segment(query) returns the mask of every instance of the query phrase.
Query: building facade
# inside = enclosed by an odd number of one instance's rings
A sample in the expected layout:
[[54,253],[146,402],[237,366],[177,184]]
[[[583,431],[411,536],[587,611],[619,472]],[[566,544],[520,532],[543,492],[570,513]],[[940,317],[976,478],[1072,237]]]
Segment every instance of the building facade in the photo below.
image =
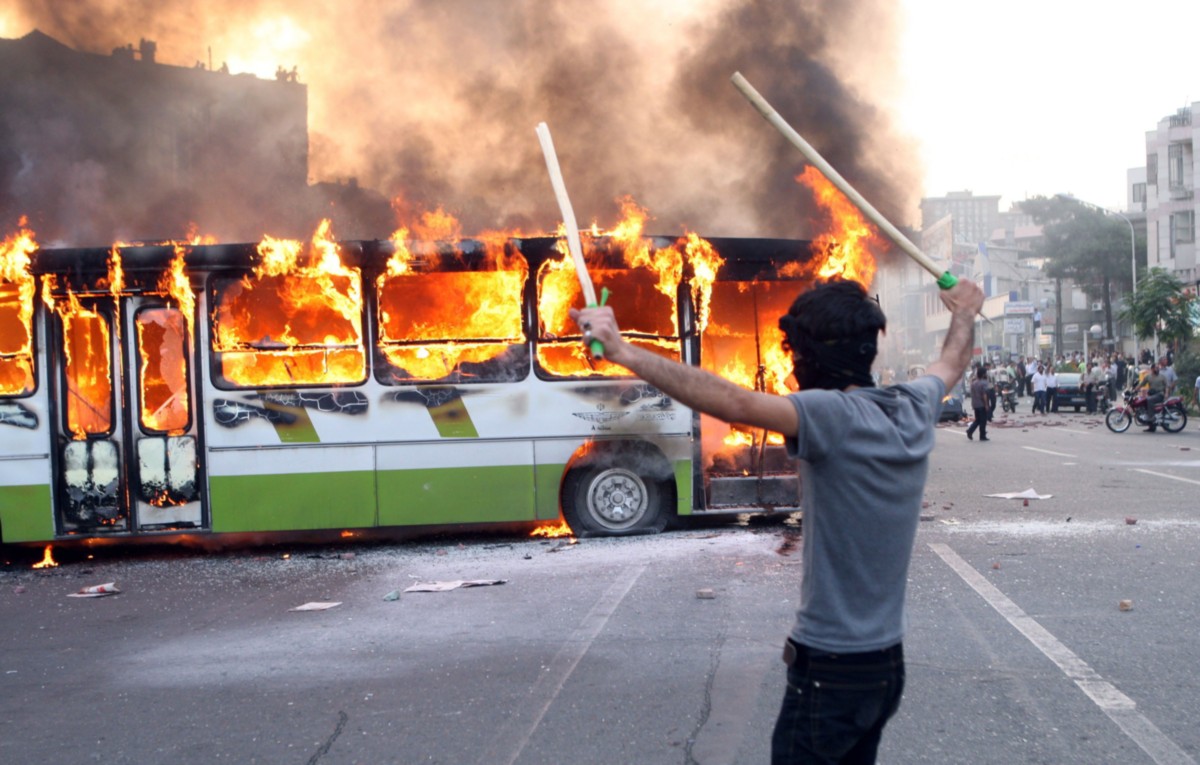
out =
[[1146,210],[1147,267],[1166,269],[1194,290],[1200,282],[1200,271],[1197,266],[1196,235],[1196,219],[1200,209],[1195,192],[1198,174],[1197,157],[1194,148],[1200,133],[1195,117],[1200,116],[1200,102],[1196,102],[1160,120],[1155,130],[1146,132],[1146,166],[1140,176],[1132,170],[1129,175],[1129,197],[1131,208]]

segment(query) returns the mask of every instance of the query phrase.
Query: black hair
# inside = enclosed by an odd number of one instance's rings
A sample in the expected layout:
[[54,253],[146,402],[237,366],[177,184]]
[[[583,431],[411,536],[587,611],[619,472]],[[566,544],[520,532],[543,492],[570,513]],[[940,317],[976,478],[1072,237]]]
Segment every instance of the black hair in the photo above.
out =
[[876,299],[871,298],[858,282],[836,278],[817,285],[799,295],[778,323],[785,336],[783,346],[795,358],[795,376],[801,388],[844,389],[850,385],[873,386],[870,369],[877,352],[878,333],[886,328],[886,318]]

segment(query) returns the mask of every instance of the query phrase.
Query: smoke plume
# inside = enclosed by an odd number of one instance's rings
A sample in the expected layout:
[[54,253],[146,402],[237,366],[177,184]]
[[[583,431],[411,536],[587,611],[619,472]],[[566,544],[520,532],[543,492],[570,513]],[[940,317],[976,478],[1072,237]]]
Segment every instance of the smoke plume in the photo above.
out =
[[[357,181],[358,185],[418,208],[443,208],[460,219],[467,234],[496,229],[552,232],[560,219],[533,127],[545,120],[553,133],[568,189],[580,224],[616,222],[619,197],[630,196],[650,212],[649,233],[676,234],[686,227],[705,236],[813,237],[809,193],[794,180],[804,160],[731,86],[729,76],[739,69],[801,134],[886,215],[904,224],[917,199],[915,154],[875,104],[894,86],[898,5],[888,0],[611,0],[571,4],[552,0],[411,0],[407,2],[294,0],[72,0],[11,0],[7,29],[17,37],[35,28],[77,50],[104,54],[142,38],[156,41],[160,64],[249,72],[271,80],[279,67],[297,69],[299,81],[309,86],[309,181]],[[112,169],[87,168],[77,185],[87,215],[104,215],[90,193]],[[385,237],[392,232],[339,223],[333,210],[335,234],[345,238]],[[46,177],[47,187],[62,186],[66,178]],[[256,228],[269,233],[273,221],[263,220]]]

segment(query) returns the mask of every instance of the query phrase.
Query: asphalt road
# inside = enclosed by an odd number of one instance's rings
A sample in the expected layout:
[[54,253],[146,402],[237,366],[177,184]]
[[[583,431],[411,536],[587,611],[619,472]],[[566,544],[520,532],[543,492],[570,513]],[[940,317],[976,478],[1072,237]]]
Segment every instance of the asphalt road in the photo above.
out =
[[[779,651],[796,605],[800,559],[795,523],[718,523],[652,537],[567,543],[468,533],[416,541],[312,547],[292,544],[209,553],[98,548],[48,571],[32,571],[28,553],[6,549],[0,575],[0,763],[29,763],[512,763],[714,764],[767,762],[769,733],[785,682]],[[909,584],[908,685],[901,710],[886,732],[880,758],[883,763],[1195,764],[1200,758],[1200,681],[1194,668],[1200,596],[1200,430],[1194,422],[1182,434],[1109,433],[1095,415],[1022,416],[993,422],[990,443],[967,442],[962,425],[940,427]],[[502,584],[384,597],[418,581],[505,580]],[[69,598],[68,592],[113,581],[121,593],[94,599]],[[1049,498],[1028,501],[985,496],[1030,489]],[[307,602],[339,602],[327,611],[291,611]]]

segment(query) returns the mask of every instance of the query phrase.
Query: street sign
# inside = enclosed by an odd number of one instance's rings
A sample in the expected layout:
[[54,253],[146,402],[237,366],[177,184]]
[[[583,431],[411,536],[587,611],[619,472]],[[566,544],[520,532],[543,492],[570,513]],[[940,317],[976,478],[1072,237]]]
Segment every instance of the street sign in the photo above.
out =
[[1035,312],[1035,307],[1033,302],[1011,302],[1005,302],[1005,307],[1004,311],[1005,315],[1028,315],[1032,316]]
[[1007,334],[1023,334],[1026,329],[1026,319],[1014,319],[1006,318],[1004,321],[1004,332]]

